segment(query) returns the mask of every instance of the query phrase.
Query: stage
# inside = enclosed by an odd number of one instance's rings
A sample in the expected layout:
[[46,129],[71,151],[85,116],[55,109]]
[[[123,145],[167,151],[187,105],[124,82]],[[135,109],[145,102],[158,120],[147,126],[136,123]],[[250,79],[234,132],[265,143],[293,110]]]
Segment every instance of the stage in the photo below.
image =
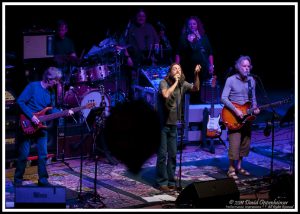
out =
[[[183,191],[176,191],[165,193],[159,191],[155,185],[155,170],[156,156],[155,154],[145,163],[140,171],[136,174],[129,172],[126,166],[120,162],[115,165],[111,164],[103,154],[97,155],[97,172],[95,180],[95,157],[89,156],[82,157],[82,171],[81,168],[81,158],[76,158],[65,159],[65,164],[60,160],[49,159],[47,167],[49,174],[49,182],[55,187],[61,187],[65,188],[66,199],[65,204],[65,209],[93,209],[97,208],[108,209],[134,209],[138,208],[151,209],[176,209],[180,208],[175,202],[178,196],[185,191],[186,187],[192,184],[199,184],[199,198],[207,195],[210,190],[201,185],[202,182],[217,182],[225,179],[228,168],[228,160],[227,156],[228,140],[224,139],[226,146],[218,142],[214,142],[215,148],[215,154],[213,154],[196,142],[185,143],[182,151],[181,180],[181,184],[178,181],[176,186],[183,186]],[[271,147],[272,141],[271,136],[267,137],[263,134],[264,129],[257,126],[253,132],[250,155],[244,160],[244,166],[251,174],[251,176],[240,176],[236,183],[240,197],[240,201],[250,200],[254,201],[261,200],[280,200],[284,201],[291,200],[291,194],[294,190],[292,183],[294,176],[294,165],[295,163],[293,151],[294,145],[294,124],[285,124],[280,127],[278,123],[275,128],[275,132],[273,158],[273,172],[270,171],[271,167]],[[11,168],[7,167],[5,171],[5,203],[6,209],[15,209],[15,188],[13,184],[14,167],[11,163]],[[42,188],[37,186],[37,167],[33,160],[30,166],[26,167],[24,187],[32,188],[31,187]],[[177,181],[179,180],[180,151],[178,151]],[[284,208],[294,209],[294,206],[290,206],[293,201],[288,201],[289,205]],[[267,207],[261,206],[261,209],[269,209],[273,207]],[[280,189],[274,184],[280,182]],[[272,172],[274,178],[269,178]],[[227,208],[233,208],[229,203]],[[217,191],[222,192],[222,187]],[[209,207],[210,210],[215,207]]]

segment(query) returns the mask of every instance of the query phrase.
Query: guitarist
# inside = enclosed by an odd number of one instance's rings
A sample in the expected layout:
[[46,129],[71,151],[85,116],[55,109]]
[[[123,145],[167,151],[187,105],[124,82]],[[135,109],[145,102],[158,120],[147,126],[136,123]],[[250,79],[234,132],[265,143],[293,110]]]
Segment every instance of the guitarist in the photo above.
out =
[[[235,68],[237,73],[227,78],[221,97],[222,103],[235,114],[235,116],[242,119],[244,114],[240,109],[236,108],[233,102],[243,106],[246,102],[250,102],[252,106],[250,107],[254,108],[254,114],[259,114],[260,111],[257,107],[257,103],[255,93],[255,79],[249,74],[252,68],[250,56],[240,56],[235,63]],[[234,179],[238,179],[237,173],[248,176],[251,174],[249,172],[242,168],[242,163],[243,157],[248,156],[250,148],[251,134],[251,124],[248,122],[241,128],[237,130],[228,130],[229,146],[228,157],[229,155],[229,169],[227,175]]]
[[[59,82],[62,76],[61,72],[58,68],[54,67],[48,67],[44,72],[42,81],[30,82],[25,88],[18,98],[17,103],[20,109],[25,116],[30,119],[31,123],[36,126],[40,124],[39,118],[33,113],[39,112],[47,107],[53,107],[53,109],[47,113],[59,112],[60,110],[54,107],[55,105],[55,88]],[[22,136],[22,142],[19,143],[18,153],[18,157],[14,177],[14,186],[22,186],[23,176],[25,171],[27,158],[30,152],[30,148],[32,143],[37,143],[38,161],[38,177],[39,175],[38,184],[40,186],[49,186],[47,168],[46,170],[47,148],[47,130],[43,129],[39,129],[34,135],[26,135]],[[68,115],[74,114],[73,110],[69,110]]]

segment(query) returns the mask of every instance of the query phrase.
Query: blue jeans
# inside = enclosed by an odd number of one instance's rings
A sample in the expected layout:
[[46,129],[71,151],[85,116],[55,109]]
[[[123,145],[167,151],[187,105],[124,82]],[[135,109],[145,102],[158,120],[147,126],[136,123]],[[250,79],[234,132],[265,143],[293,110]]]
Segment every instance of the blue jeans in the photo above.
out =
[[161,132],[161,142],[158,150],[156,168],[157,174],[156,181],[158,186],[162,186],[166,185],[171,186],[175,186],[176,181],[175,178],[176,165],[177,143],[177,126],[175,125],[167,125],[165,126],[164,126]]
[[24,141],[20,143],[18,150],[19,153],[18,156],[15,173],[14,176],[14,182],[17,183],[21,183],[23,179],[23,174],[24,176],[27,161],[27,157],[29,156],[31,144],[34,143],[38,144],[37,145],[38,159],[38,170],[39,182],[42,183],[46,183],[49,176],[46,168],[47,154],[47,132],[45,131],[40,131],[37,136],[33,137],[25,137]]

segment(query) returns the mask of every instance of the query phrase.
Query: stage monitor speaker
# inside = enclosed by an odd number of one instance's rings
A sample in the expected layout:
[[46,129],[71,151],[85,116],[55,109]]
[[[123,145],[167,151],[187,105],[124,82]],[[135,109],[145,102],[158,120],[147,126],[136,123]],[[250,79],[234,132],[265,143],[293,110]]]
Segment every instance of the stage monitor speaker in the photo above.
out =
[[226,205],[230,206],[229,201],[234,199],[235,201],[239,200],[240,194],[236,184],[234,180],[230,178],[226,178],[224,179],[216,180],[199,182],[195,182],[187,186],[181,193],[177,198],[175,203],[178,208],[226,208]]
[[19,187],[15,187],[15,208],[66,208],[66,192],[65,187],[57,186],[46,187],[28,186],[23,186]]

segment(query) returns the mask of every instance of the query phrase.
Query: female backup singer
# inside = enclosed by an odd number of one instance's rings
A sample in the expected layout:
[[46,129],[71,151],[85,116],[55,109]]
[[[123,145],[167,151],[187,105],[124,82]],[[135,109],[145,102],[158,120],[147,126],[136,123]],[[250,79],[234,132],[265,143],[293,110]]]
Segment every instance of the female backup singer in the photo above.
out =
[[[175,62],[180,63],[182,67],[185,72],[186,80],[191,83],[194,79],[193,70],[197,64],[200,64],[203,70],[202,70],[200,78],[203,84],[206,80],[210,78],[214,71],[214,61],[212,48],[209,40],[207,34],[206,34],[202,23],[198,17],[192,16],[187,18],[183,27],[178,47],[175,57]],[[200,93],[197,94],[192,94],[191,99],[191,103],[200,103]]]

